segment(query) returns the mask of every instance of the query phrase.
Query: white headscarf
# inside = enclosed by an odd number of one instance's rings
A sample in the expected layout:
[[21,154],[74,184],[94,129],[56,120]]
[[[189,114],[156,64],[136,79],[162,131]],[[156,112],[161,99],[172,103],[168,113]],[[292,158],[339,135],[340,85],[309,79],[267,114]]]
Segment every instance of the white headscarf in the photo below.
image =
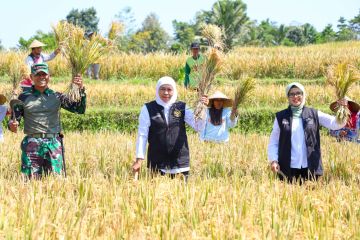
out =
[[305,89],[303,85],[297,82],[294,82],[287,85],[286,90],[286,95],[288,98],[288,94],[291,88],[295,86],[296,87],[300,89],[302,91],[303,95],[302,102],[299,107],[301,108],[305,105],[306,99],[306,94]]
[[[174,79],[168,76],[164,76],[159,79],[156,86],[156,101],[157,103],[165,108],[169,108],[173,105],[172,104],[176,102],[177,98],[177,91],[176,84],[174,80]],[[166,85],[165,84],[171,85],[173,89],[173,95],[170,100],[166,103],[163,101],[161,99],[159,95],[159,90],[162,85]]]

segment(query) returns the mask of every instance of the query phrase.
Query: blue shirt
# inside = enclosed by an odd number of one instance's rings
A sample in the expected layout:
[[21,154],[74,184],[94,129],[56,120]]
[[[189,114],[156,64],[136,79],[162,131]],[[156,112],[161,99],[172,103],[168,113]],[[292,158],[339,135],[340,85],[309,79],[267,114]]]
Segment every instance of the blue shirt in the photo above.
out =
[[230,141],[229,140],[229,129],[235,126],[236,126],[237,120],[237,116],[232,122],[230,119],[231,113],[231,109],[229,108],[224,108],[222,112],[222,124],[216,126],[212,124],[210,120],[209,110],[208,108],[207,113],[206,124],[204,129],[200,134],[200,139],[203,141],[224,142]]

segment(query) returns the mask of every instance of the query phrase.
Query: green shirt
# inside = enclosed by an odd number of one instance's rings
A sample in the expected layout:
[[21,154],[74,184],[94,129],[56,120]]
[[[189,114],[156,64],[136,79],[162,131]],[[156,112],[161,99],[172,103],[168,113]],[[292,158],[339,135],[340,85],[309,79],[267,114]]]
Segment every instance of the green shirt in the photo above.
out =
[[185,79],[184,83],[185,87],[197,88],[198,86],[198,82],[201,76],[201,67],[204,63],[205,61],[205,57],[202,55],[200,53],[197,59],[192,58],[194,57],[189,57],[186,62],[185,69]]
[[64,94],[47,89],[42,93],[33,87],[29,90],[19,95],[18,99],[22,101],[24,105],[15,105],[13,113],[17,121],[20,122],[22,117],[24,120],[24,134],[47,133],[58,133],[61,131],[60,116],[60,107],[72,112],[81,114],[85,113],[86,105],[86,95],[83,89],[81,93],[81,101],[77,102],[71,102]]

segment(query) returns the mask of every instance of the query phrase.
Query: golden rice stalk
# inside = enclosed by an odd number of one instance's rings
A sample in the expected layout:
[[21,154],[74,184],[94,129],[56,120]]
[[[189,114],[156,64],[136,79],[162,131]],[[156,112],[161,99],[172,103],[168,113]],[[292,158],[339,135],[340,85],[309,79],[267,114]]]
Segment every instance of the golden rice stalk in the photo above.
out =
[[[56,34],[63,43],[63,54],[72,70],[72,78],[80,74],[81,75],[83,74],[90,64],[95,63],[100,59],[100,57],[107,53],[109,49],[104,40],[101,36],[95,33],[92,35],[91,39],[85,39],[85,31],[80,27],[73,25],[69,23],[65,23],[61,22],[54,29],[59,34]],[[75,84],[71,83],[66,93],[71,101],[77,102],[81,100],[79,88]],[[66,34],[62,32],[64,29],[70,34],[66,38]]]
[[254,90],[256,85],[256,81],[255,79],[250,77],[246,77],[241,80],[240,83],[235,92],[234,98],[233,111],[235,111],[238,109],[239,105],[243,103],[246,99],[249,94]]
[[[340,64],[330,66],[327,70],[326,75],[326,79],[327,77],[326,83],[334,87],[337,99],[341,99],[345,98],[348,94],[353,84],[360,81],[360,73],[358,69],[353,66],[349,64],[343,63],[338,63]],[[350,116],[350,112],[347,107],[338,105],[335,110],[336,112],[336,119],[339,124],[343,124],[347,123]]]
[[[209,44],[209,48],[205,56],[205,60],[203,65],[199,66],[200,72],[198,82],[198,97],[199,99],[203,96],[208,94],[211,88],[216,75],[221,71],[224,56],[219,46],[224,46],[221,37],[221,29],[214,25],[205,25],[202,32],[204,37],[208,40]],[[202,103],[199,100],[196,104],[194,114],[196,119],[203,119],[205,118],[207,106]]]
[[109,40],[116,40],[123,31],[124,30],[124,26],[123,24],[119,22],[113,21],[111,24],[110,29],[108,35]]
[[217,48],[223,49],[224,44],[222,39],[223,33],[221,28],[215,25],[211,24],[205,24],[207,25],[203,25],[202,28],[201,32],[203,37],[207,39],[209,46]]
[[7,72],[11,80],[12,84],[13,95],[12,98],[16,97],[16,93],[18,88],[21,81],[24,76],[28,76],[30,73],[29,67],[24,63],[24,56],[26,55],[20,52],[9,52],[6,59],[6,64],[8,67]]

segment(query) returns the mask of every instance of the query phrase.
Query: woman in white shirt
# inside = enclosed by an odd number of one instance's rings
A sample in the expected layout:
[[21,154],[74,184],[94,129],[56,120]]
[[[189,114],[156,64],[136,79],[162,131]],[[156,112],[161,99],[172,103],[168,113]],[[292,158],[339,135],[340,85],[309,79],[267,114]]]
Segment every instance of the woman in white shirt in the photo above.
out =
[[5,104],[7,100],[5,96],[1,94],[0,95],[0,142],[3,142],[4,141],[2,125],[2,122],[6,115],[7,110],[7,106]]
[[[305,106],[306,93],[303,85],[297,82],[289,84],[286,88],[286,94],[289,104],[288,108],[276,113],[276,117],[273,125],[273,129],[270,138],[270,142],[268,148],[268,157],[272,171],[276,172],[282,180],[286,179],[289,181],[298,180],[302,181],[310,179],[314,180],[323,173],[320,145],[320,137],[319,128],[322,126],[334,130],[344,127],[338,124],[335,117]],[[345,99],[337,102],[342,105],[348,105]]]
[[[188,109],[185,103],[177,100],[177,91],[175,81],[170,77],[163,77],[158,80],[156,87],[156,99],[144,105],[141,110],[139,118],[138,134],[136,146],[136,160],[133,165],[133,169],[134,173],[139,172],[142,162],[145,158],[146,146],[149,142],[147,154],[147,167],[153,172],[158,172],[163,175],[168,173],[172,177],[180,173],[187,178],[190,169],[189,160],[189,147],[186,132],[185,123],[192,127],[197,132],[203,130],[205,120],[198,120],[196,121],[192,110]],[[207,97],[202,97],[201,101],[205,104],[209,103]]]
[[200,134],[200,138],[202,141],[222,143],[229,141],[229,129],[236,126],[237,120],[237,112],[230,110],[233,104],[233,100],[229,98],[224,94],[217,90],[213,95],[209,97],[209,107],[207,110],[207,118],[204,130],[202,130]]

